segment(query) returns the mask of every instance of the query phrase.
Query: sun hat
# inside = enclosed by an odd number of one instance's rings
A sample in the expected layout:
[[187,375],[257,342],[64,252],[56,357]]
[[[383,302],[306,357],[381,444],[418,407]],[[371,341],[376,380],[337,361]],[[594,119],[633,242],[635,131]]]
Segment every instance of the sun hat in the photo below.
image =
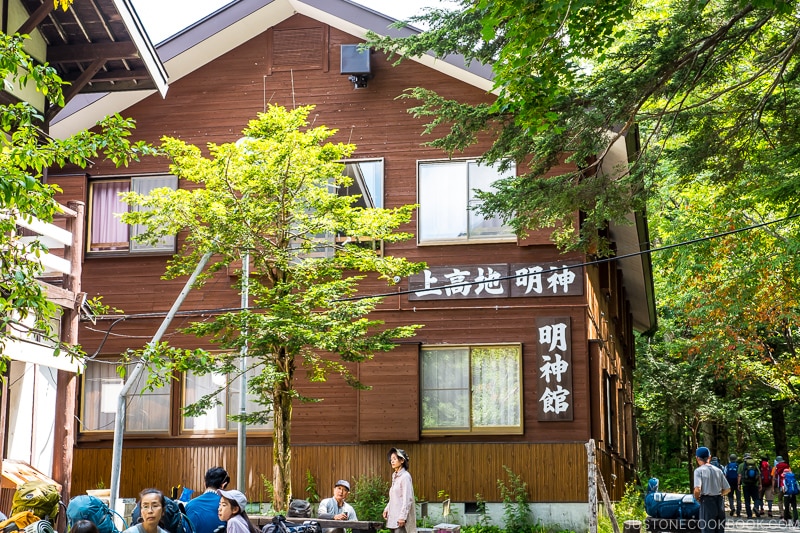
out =
[[244,510],[247,504],[247,499],[245,495],[240,491],[236,490],[221,490],[221,489],[216,492],[221,496],[235,502],[240,509]]
[[396,454],[398,458],[403,460],[403,465],[406,470],[408,470],[409,464],[409,457],[405,450],[397,448],[391,448],[387,454],[387,458],[391,461],[392,454]]

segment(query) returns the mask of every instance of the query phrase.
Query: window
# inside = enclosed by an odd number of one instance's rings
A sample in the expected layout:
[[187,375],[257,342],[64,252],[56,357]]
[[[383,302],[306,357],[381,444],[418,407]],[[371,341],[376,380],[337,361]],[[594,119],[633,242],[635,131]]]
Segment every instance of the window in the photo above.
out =
[[605,409],[605,425],[606,441],[608,449],[616,449],[616,444],[615,433],[617,425],[616,416],[615,393],[616,389],[615,378],[606,371],[603,371],[603,389]]
[[[120,193],[133,191],[144,195],[148,194],[154,189],[164,187],[176,189],[178,184],[177,177],[169,175],[160,176],[137,177],[90,182],[89,203],[89,235],[88,252],[175,252],[175,236],[165,237],[156,245],[135,242],[131,239],[144,231],[142,226],[130,226],[120,221],[120,215],[131,208],[118,197]],[[145,209],[137,206],[132,209]]]
[[[383,192],[383,160],[352,160],[344,162],[345,166],[343,173],[353,180],[351,185],[338,188],[338,196],[356,196],[360,197],[352,205],[363,209],[384,207]],[[337,235],[336,242],[340,245],[347,243],[378,251],[383,254],[383,241],[378,242],[366,237]]]
[[514,165],[502,176],[496,167],[482,166],[475,161],[461,160],[463,161],[420,162],[418,170],[418,242],[423,243],[458,243],[485,240],[508,240],[516,238],[510,227],[503,224],[500,218],[485,219],[476,209],[481,203],[474,191],[479,190],[489,192],[493,191],[493,183],[499,179],[514,176],[516,172]]
[[[118,398],[125,381],[117,375],[118,362],[112,361],[96,360],[87,362],[83,379],[83,410],[81,418],[81,431],[87,432],[104,431],[114,431]],[[138,379],[139,383],[133,389],[137,391],[127,398],[125,429],[129,432],[154,432],[165,433],[169,431],[170,409],[170,385],[150,391],[142,391],[147,381],[148,373],[146,368]],[[133,367],[129,367],[128,372],[132,371]]]
[[[228,419],[228,415],[239,413],[239,407],[240,379],[235,379],[226,390],[221,391],[216,395],[221,404],[207,411],[204,415],[195,417],[182,417],[183,429],[190,431],[203,432],[236,431],[239,424]],[[192,404],[204,396],[217,390],[229,380],[228,376],[221,374],[208,374],[201,376],[197,376],[191,373],[186,373],[184,383],[184,396],[182,407]],[[253,401],[252,395],[248,394],[249,398],[246,405],[246,411],[250,413],[263,410],[263,406]],[[271,430],[273,426],[272,422],[265,424],[248,424],[248,429],[257,430]],[[253,368],[247,372],[248,378],[261,374],[261,368]]]
[[383,208],[383,160],[351,160],[345,162],[345,167],[343,174],[350,177],[354,182],[348,187],[339,187],[339,196],[349,196],[360,195],[359,200],[353,205],[364,208]]
[[421,356],[422,431],[429,433],[477,433],[522,434],[521,359],[521,345],[500,345],[496,346],[436,347],[422,348]]
[[[358,196],[358,198],[352,205],[363,209],[383,207],[383,159],[376,160],[356,160],[344,161],[344,167],[343,174],[351,178],[353,182],[348,186],[334,187],[331,182],[328,191],[341,197],[348,196]],[[317,243],[308,253],[303,254],[301,258],[329,258],[333,256],[335,248],[333,235],[320,233],[311,239]],[[376,250],[382,250],[382,243],[370,239],[353,236],[335,235],[335,245],[352,244]]]

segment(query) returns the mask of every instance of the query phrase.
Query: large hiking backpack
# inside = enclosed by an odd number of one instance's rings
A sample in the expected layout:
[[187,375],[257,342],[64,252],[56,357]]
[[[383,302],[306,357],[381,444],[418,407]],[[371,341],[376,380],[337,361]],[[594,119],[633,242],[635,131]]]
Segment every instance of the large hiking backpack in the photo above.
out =
[[677,519],[690,519],[699,517],[700,504],[691,494],[680,494],[657,492],[652,493],[648,493],[645,498],[645,508],[647,515],[654,518]]
[[287,513],[287,517],[304,518],[311,518],[311,505],[309,501],[301,499],[293,499],[290,503]]
[[87,495],[78,495],[71,499],[67,507],[67,516],[68,524],[70,528],[79,520],[88,520],[94,523],[98,529],[98,533],[120,533],[113,520],[114,515],[119,516],[123,524],[123,529],[128,529],[123,517],[109,508],[104,502],[95,496]]
[[738,473],[739,465],[735,461],[731,461],[725,468],[725,475],[727,480],[732,488],[735,488],[738,484]]
[[19,511],[0,523],[0,532],[7,533],[23,530],[27,527],[39,522],[45,522],[49,524],[46,520],[43,520],[30,511]]
[[746,459],[744,469],[742,477],[743,483],[749,485],[756,484],[760,479],[760,471],[758,466],[755,460],[751,459]]
[[[182,503],[165,496],[164,498],[165,504],[162,517],[159,523],[160,527],[171,533],[195,533],[194,527],[191,521],[185,512],[185,508]],[[140,505],[138,502],[132,513],[132,522],[135,524],[139,522],[141,515]]]
[[761,466],[761,482],[763,486],[767,486],[772,484],[772,480],[771,471],[768,461],[761,461],[760,468]]
[[41,519],[55,523],[59,510],[60,494],[58,486],[54,484],[39,480],[27,482],[19,486],[13,496],[11,514],[13,515],[23,511],[29,511]]
[[793,472],[788,471],[783,474],[784,478],[783,485],[783,493],[786,495],[797,495],[800,491],[800,486],[798,486],[798,482]]
[[318,533],[321,531],[321,527],[317,521],[305,521],[303,525],[293,524],[287,521],[283,515],[275,515],[271,522],[262,527],[261,533]]

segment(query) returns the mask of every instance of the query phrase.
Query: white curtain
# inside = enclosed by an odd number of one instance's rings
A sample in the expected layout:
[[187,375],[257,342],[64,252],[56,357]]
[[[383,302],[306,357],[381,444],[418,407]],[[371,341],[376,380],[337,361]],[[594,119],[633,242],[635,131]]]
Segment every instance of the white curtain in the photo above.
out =
[[129,191],[130,183],[126,181],[105,181],[91,183],[91,227],[89,251],[128,250],[128,226],[119,220],[119,215],[128,211],[128,206],[120,200],[119,193]]

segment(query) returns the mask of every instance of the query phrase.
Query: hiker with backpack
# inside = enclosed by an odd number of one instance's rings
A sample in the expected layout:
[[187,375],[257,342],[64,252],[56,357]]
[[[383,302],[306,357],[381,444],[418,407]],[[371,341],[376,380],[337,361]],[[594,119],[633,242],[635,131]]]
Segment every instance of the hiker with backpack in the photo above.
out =
[[775,466],[772,473],[773,481],[773,490],[778,496],[778,516],[783,516],[784,512],[783,500],[781,486],[781,476],[784,470],[789,467],[788,463],[784,460],[782,456],[777,456]]
[[[783,497],[783,517],[787,522],[791,519],[795,525],[798,521],[797,498],[797,494],[800,493],[800,487],[796,478],[790,467],[786,467],[781,474],[781,490]],[[790,516],[790,507],[792,511]]]
[[738,458],[736,454],[730,454],[729,461],[724,470],[725,476],[730,486],[731,490],[727,495],[730,509],[731,516],[740,517],[742,507],[741,492],[738,479],[739,473],[739,464],[737,461]]
[[765,514],[764,507],[766,501],[768,511],[766,513],[769,517],[773,517],[772,510],[774,496],[771,469],[768,458],[765,454],[761,459],[760,465],[761,479],[761,496],[759,502],[759,509],[762,515]]
[[143,489],[139,495],[139,507],[141,515],[141,521],[129,527],[122,533],[169,533],[159,525],[163,515],[166,504],[165,498],[163,494],[160,490],[153,488]]
[[757,506],[760,488],[760,469],[758,463],[749,453],[745,453],[743,461],[739,468],[739,483],[743,493],[747,518],[758,517],[760,516]]

